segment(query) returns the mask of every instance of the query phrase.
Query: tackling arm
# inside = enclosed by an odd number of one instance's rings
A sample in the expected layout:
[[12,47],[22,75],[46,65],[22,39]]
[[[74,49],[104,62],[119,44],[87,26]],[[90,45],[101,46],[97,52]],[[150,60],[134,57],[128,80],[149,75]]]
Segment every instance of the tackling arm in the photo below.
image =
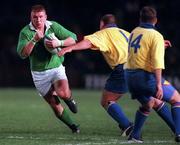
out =
[[58,56],[63,56],[63,55],[72,51],[83,50],[91,48],[93,46],[91,42],[88,40],[85,39],[76,44],[68,47],[63,48],[58,54]]
[[66,46],[64,47],[69,46],[70,46],[76,43],[76,41],[71,37],[66,38],[68,39],[63,40],[64,42],[63,41],[63,46]]

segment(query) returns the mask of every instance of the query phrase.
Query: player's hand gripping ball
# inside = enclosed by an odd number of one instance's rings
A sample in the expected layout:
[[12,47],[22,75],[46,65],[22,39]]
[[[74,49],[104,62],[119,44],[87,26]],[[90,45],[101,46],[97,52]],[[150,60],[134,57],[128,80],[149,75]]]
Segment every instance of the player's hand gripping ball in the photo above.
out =
[[46,41],[49,40],[47,41],[54,39],[59,41],[58,38],[53,34],[55,33],[50,33],[52,34],[45,35],[44,44],[45,48],[51,53],[53,54],[57,54],[61,49],[60,47],[52,48],[48,48],[46,45]]

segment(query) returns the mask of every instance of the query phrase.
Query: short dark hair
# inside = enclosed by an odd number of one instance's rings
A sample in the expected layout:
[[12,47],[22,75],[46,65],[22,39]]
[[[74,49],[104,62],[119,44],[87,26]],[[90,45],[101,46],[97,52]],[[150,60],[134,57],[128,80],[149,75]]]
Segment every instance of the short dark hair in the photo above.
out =
[[101,19],[101,21],[105,22],[104,23],[104,25],[111,24],[116,24],[116,19],[114,15],[112,14],[108,14],[104,15]]
[[140,12],[140,21],[142,22],[146,22],[144,23],[149,22],[153,22],[157,17],[157,13],[155,9],[155,8],[148,6],[146,6],[142,8]]
[[40,4],[36,4],[38,5],[34,5],[31,7],[31,11],[36,12],[45,11],[46,13],[46,10],[44,6]]

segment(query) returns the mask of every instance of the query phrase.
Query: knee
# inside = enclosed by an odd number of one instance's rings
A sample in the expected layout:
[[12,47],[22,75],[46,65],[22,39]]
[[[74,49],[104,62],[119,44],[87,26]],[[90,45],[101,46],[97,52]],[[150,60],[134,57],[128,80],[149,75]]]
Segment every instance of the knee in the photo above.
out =
[[70,91],[63,90],[59,90],[56,92],[58,96],[62,99],[67,99],[71,96],[69,92]]
[[112,99],[111,99],[107,97],[102,97],[101,102],[100,103],[103,108],[107,109],[109,105],[117,101]]
[[62,97],[62,99],[66,97],[66,93],[63,91],[61,90],[57,92],[57,94],[61,99]]
[[151,98],[151,99],[148,103],[144,104],[140,107],[139,106],[139,111],[146,115],[149,115],[155,103],[155,102],[154,98]]
[[154,107],[155,103],[155,98],[151,98],[151,99],[148,103],[144,104],[142,108],[147,108],[145,109],[150,110]]
[[145,106],[141,106],[140,108],[139,106],[139,111],[146,116],[148,116],[150,114],[151,110],[149,107]]
[[103,94],[102,99],[101,97],[101,102],[100,103],[102,107],[106,109],[108,106],[108,102],[110,101],[107,95]]
[[180,102],[180,95],[176,90],[171,98],[170,103],[172,104],[176,104],[174,103]]
[[154,99],[154,102],[153,109],[157,110],[155,109],[157,109],[164,104],[164,102],[160,100],[156,99]]
[[106,103],[105,99],[102,98],[100,102],[101,105],[104,109],[106,105]]

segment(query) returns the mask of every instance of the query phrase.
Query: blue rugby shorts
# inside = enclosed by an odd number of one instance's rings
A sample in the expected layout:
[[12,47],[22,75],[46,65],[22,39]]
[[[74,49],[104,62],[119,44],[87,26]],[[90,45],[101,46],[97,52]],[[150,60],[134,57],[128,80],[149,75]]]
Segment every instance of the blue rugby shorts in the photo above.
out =
[[116,66],[111,73],[108,78],[106,82],[105,87],[104,89],[110,92],[122,94],[127,92],[127,84],[125,78],[125,73],[123,68],[123,64],[120,64]]
[[[156,86],[156,80],[155,75],[154,73],[150,73],[146,71],[139,69],[135,70],[127,70],[125,71],[128,87],[129,90],[131,94],[133,99],[137,99],[140,103],[145,104],[152,98],[150,97],[155,97],[157,89]],[[167,81],[163,78],[162,77],[162,81],[163,95],[163,100],[167,102],[169,102],[169,101],[173,95],[175,88]]]

